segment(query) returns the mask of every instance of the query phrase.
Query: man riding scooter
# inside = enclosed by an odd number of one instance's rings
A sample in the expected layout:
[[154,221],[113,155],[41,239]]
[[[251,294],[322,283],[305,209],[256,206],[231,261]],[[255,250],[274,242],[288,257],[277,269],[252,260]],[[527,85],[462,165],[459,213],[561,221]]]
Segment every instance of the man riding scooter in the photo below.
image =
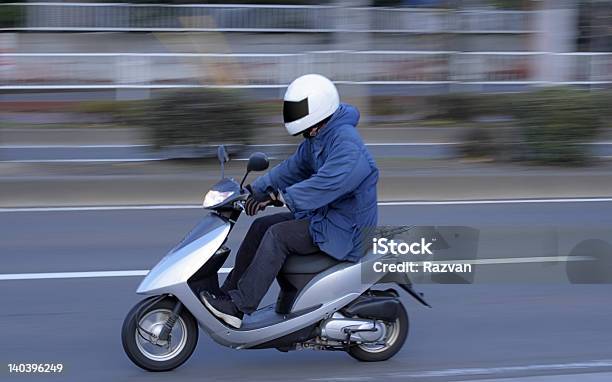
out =
[[292,136],[302,134],[304,139],[294,154],[246,187],[251,194],[245,203],[246,214],[253,216],[270,205],[286,205],[290,212],[273,214],[257,218],[250,227],[237,253],[234,267],[221,288],[222,296],[203,291],[200,296],[207,308],[217,317],[233,327],[240,328],[244,314],[254,312],[290,254],[306,256],[323,253],[341,261],[357,262],[365,253],[364,231],[377,225],[377,203],[376,186],[378,179],[378,169],[356,129],[360,114],[354,106],[340,103],[337,89],[329,79],[317,74],[300,76],[290,84],[284,96],[283,115],[286,129]]

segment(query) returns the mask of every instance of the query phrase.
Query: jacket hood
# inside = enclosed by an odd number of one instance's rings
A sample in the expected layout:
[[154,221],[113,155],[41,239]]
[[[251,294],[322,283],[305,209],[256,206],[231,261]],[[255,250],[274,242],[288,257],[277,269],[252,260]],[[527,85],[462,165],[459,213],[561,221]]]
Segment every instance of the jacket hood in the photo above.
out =
[[336,127],[344,125],[350,125],[354,127],[358,124],[360,118],[360,114],[356,107],[346,104],[341,104],[338,108],[334,113],[327,124],[325,128],[321,130],[317,137],[321,137],[325,135]]

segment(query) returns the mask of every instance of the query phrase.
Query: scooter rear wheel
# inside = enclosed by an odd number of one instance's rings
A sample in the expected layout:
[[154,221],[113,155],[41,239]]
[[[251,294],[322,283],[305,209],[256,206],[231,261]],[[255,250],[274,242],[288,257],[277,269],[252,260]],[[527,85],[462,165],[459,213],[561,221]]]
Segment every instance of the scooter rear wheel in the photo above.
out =
[[409,321],[407,313],[403,305],[401,303],[396,320],[392,322],[385,323],[386,332],[384,344],[366,344],[352,345],[348,350],[349,355],[358,360],[364,362],[371,362],[384,361],[395,355],[402,347],[407,337],[409,328]]
[[156,296],[141,301],[135,305],[125,318],[122,329],[122,341],[127,357],[138,366],[149,371],[169,371],[183,364],[192,354],[196,346],[198,338],[198,324],[188,310],[182,309],[177,318],[168,341],[160,341],[155,336],[159,335],[164,324],[170,316],[176,303],[173,298],[166,298],[151,305]]

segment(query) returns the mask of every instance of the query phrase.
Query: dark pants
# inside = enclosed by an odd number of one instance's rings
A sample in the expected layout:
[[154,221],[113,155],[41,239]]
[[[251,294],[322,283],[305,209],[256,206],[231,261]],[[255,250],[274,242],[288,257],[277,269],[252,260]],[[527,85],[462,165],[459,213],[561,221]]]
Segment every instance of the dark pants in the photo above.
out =
[[286,257],[290,254],[305,255],[320,253],[320,249],[313,243],[309,230],[309,220],[295,220],[291,213],[278,213],[257,218],[251,225],[237,253],[234,267],[226,279],[222,287],[239,309],[245,313],[249,314],[255,311],[284,264]]

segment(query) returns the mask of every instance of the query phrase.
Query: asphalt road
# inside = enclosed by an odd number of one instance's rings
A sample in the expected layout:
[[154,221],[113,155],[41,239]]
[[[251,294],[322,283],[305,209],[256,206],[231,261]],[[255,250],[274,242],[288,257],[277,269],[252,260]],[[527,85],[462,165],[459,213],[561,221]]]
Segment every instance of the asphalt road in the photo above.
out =
[[[120,341],[120,327],[125,314],[139,298],[134,292],[141,278],[133,277],[0,281],[0,329],[4,344],[0,349],[0,380],[17,380],[30,378],[9,376],[5,368],[8,362],[63,362],[65,370],[62,376],[31,376],[32,380],[145,381],[260,380],[338,380],[466,380],[515,377],[526,381],[527,376],[548,375],[548,380],[562,380],[562,375],[587,372],[592,381],[609,380],[612,372],[612,285],[574,285],[562,279],[563,269],[551,267],[547,271],[558,275],[544,283],[507,282],[500,284],[484,277],[474,285],[420,285],[434,309],[424,308],[403,297],[411,318],[411,332],[404,348],[393,360],[376,364],[360,364],[343,353],[306,351],[283,353],[272,350],[235,350],[223,348],[202,335],[196,352],[186,364],[169,374],[150,374],[137,368],[124,356]],[[204,212],[196,209],[160,210],[41,212],[0,212],[1,274],[148,269],[194,225]],[[493,230],[483,231],[479,257],[506,257],[516,250],[515,257],[551,254],[541,252],[544,233],[556,226],[564,233],[559,240],[558,253],[567,253],[581,236],[610,238],[612,223],[611,202],[549,203],[415,206],[381,206],[381,224],[466,225]],[[250,220],[245,217],[232,234],[229,245],[235,250]],[[532,234],[522,241],[516,238],[526,232]],[[513,232],[500,239],[499,231]],[[272,302],[274,290],[265,298]]]

